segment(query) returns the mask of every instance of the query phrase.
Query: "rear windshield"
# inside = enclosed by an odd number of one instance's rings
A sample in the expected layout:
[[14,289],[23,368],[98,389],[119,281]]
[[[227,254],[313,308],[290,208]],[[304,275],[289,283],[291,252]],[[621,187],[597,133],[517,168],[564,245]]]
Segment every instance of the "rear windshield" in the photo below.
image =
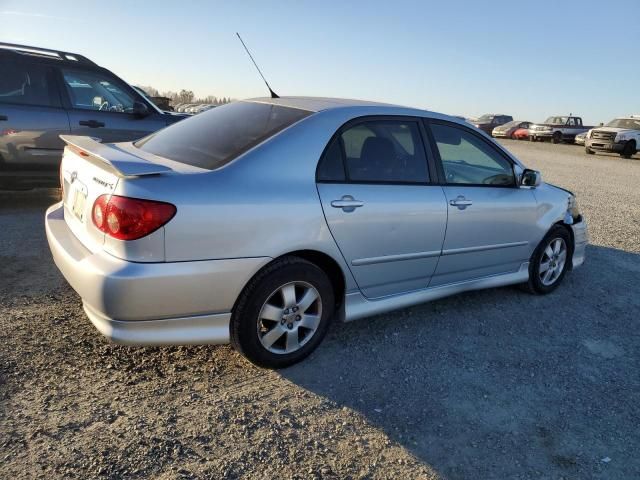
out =
[[296,122],[310,115],[308,111],[275,105],[241,101],[215,108],[181,121],[137,141],[134,145],[144,151],[189,165],[212,170],[219,168],[256,145]]

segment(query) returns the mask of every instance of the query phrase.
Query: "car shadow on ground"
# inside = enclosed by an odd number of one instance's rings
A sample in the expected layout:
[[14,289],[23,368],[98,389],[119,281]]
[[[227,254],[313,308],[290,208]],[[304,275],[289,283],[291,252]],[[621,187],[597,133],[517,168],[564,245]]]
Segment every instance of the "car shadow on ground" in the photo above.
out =
[[342,406],[353,409],[446,478],[631,478],[639,474],[640,464],[633,451],[637,442],[637,421],[640,410],[634,399],[640,398],[638,330],[640,297],[636,294],[640,277],[640,255],[613,249],[589,245],[586,265],[566,276],[564,284],[550,296],[534,296],[510,287],[468,293],[366,320],[335,326],[326,341],[308,360],[280,372],[283,377]]

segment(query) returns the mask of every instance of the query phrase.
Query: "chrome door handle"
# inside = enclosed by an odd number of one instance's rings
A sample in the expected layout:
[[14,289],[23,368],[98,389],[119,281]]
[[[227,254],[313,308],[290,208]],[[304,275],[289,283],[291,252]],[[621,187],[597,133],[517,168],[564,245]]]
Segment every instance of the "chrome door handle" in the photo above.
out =
[[456,207],[461,210],[463,210],[467,207],[472,205],[474,203],[470,200],[468,200],[463,196],[458,196],[455,200],[450,200],[449,204]]
[[363,206],[364,202],[355,199],[349,195],[345,195],[339,200],[333,200],[330,205],[335,208],[341,208],[345,212],[353,212],[355,209]]

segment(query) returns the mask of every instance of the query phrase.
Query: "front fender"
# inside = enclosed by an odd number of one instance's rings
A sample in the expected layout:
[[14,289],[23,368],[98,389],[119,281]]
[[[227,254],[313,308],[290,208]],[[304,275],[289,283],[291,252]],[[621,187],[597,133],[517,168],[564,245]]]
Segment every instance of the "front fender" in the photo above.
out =
[[544,232],[544,234],[550,230],[552,226],[560,222],[569,225],[573,225],[574,221],[569,208],[569,199],[574,195],[570,192],[550,184],[544,183],[532,190],[538,204],[538,208],[537,223],[540,231]]

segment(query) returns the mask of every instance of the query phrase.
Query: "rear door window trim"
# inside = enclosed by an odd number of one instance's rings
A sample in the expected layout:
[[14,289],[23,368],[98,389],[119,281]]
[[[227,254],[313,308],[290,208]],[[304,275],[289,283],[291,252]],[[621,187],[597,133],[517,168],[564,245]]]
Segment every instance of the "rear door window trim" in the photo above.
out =
[[[400,115],[367,115],[351,119],[339,127],[328,142],[323,151],[317,164],[316,171],[316,183],[323,184],[342,184],[365,185],[386,185],[417,186],[434,185],[434,175],[432,172],[432,158],[425,135],[426,133],[422,122],[423,118],[419,117]],[[426,160],[426,169],[427,181],[420,182],[396,181],[375,181],[351,180],[345,160],[346,156],[345,148],[342,135],[345,131],[362,124],[376,121],[388,121],[412,123],[417,126],[420,144]],[[318,179],[318,173],[327,152],[332,145],[334,141],[340,142],[341,158],[345,179],[343,180],[322,180]]]

